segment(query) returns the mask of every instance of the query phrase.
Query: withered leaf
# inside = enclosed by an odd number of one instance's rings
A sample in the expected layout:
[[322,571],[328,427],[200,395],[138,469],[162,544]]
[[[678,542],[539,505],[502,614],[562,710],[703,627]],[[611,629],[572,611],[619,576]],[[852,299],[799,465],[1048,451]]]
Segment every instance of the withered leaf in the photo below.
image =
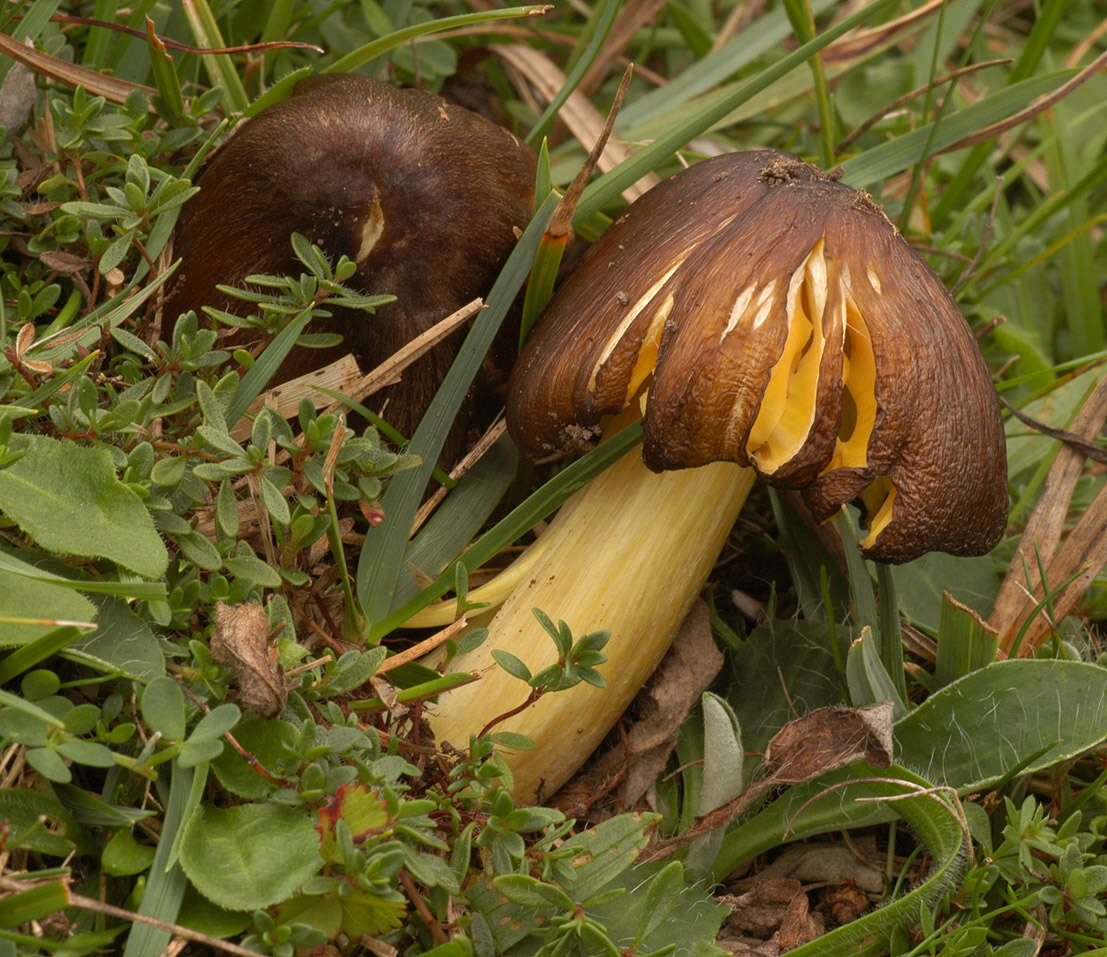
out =
[[724,895],[717,900],[731,908],[731,913],[726,922],[726,930],[766,939],[779,929],[787,911],[797,897],[803,897],[806,902],[801,881],[789,878],[757,878],[749,890],[739,895]]
[[287,699],[287,687],[284,675],[277,662],[278,658],[277,649],[269,640],[269,621],[266,611],[260,604],[246,603],[233,606],[218,602],[216,606],[216,623],[211,645],[212,659],[228,667],[233,671],[239,691],[239,703],[265,717],[275,716],[283,709]]
[[775,785],[800,784],[833,770],[861,760],[879,768],[889,767],[892,762],[892,704],[885,703],[868,708],[825,707],[817,709],[787,724],[771,739],[765,753],[764,766],[770,781]]
[[774,939],[778,941],[783,952],[793,949],[805,943],[812,941],[824,933],[825,927],[821,914],[810,912],[810,903],[806,894],[800,894],[793,898],[784,913],[779,930],[774,935]]
[[40,253],[38,257],[43,264],[52,270],[63,273],[76,273],[88,267],[91,263],[86,258],[70,253],[58,250],[47,250]]

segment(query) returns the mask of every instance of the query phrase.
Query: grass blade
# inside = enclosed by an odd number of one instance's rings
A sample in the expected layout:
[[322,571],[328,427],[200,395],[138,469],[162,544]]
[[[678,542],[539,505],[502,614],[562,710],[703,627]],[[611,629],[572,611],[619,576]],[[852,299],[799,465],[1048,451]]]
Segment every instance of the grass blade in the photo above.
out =
[[540,15],[546,10],[542,4],[515,8],[501,9],[447,17],[405,27],[373,41],[355,50],[326,67],[322,73],[337,73],[352,72],[376,58],[417,38],[448,30],[464,28],[491,21]]
[[410,528],[427,483],[461,403],[506,314],[528,274],[541,238],[557,204],[557,198],[550,195],[539,209],[524,233],[488,296],[486,309],[477,317],[456,358],[412,438],[409,451],[422,459],[421,465],[398,475],[391,482],[381,501],[386,518],[379,527],[368,529],[358,565],[357,590],[359,601],[370,625],[387,615],[402,567]]
[[636,153],[632,157],[591,184],[585,191],[578,206],[576,220],[585,220],[611,202],[615,201],[622,191],[647,173],[655,170],[679,148],[708,129],[739,106],[790,72],[826,46],[859,24],[880,15],[893,5],[889,0],[875,0],[864,8],[849,16],[814,39],[760,72],[739,87],[734,93],[673,127],[670,131]]

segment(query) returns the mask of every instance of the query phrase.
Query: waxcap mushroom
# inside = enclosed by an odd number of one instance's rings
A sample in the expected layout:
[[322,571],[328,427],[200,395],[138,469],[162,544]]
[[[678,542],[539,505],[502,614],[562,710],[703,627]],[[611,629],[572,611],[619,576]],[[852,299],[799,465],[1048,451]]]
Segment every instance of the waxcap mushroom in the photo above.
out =
[[[200,192],[184,206],[174,237],[174,254],[182,260],[164,309],[170,322],[184,311],[210,305],[234,311],[243,307],[215,289],[216,284],[237,285],[254,272],[298,274],[303,270],[292,254],[288,237],[297,230],[334,258],[344,254],[359,265],[351,284],[367,293],[392,293],[399,298],[372,314],[339,311],[312,324],[310,332],[339,332],[346,340],[333,350],[299,350],[282,367],[282,379],[310,371],[352,350],[366,372],[416,335],[477,296],[486,294],[532,212],[535,157],[505,128],[432,94],[352,74],[316,76],[297,85],[291,97],[244,122],[214,156],[199,177]],[[438,348],[410,370],[392,395],[389,417],[404,430],[414,426],[452,360],[452,347]]]
[[601,418],[645,399],[643,460],[653,470],[690,468],[721,459],[751,466],[770,484],[799,489],[818,519],[829,517],[848,501],[863,502],[870,530],[861,547],[866,557],[902,563],[933,549],[958,554],[984,554],[1002,537],[1007,515],[1005,444],[997,398],[975,338],[946,288],[870,198],[788,154],[764,150],[716,156],[675,175],[632,204],[583,258],[558,291],[515,366],[510,387],[508,426],[516,442],[532,456],[570,447],[599,430]]

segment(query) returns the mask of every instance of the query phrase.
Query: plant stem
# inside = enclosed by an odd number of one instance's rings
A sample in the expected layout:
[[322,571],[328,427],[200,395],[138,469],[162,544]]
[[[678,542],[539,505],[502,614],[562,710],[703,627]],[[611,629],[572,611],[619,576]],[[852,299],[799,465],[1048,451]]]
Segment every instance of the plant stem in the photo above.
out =
[[606,628],[613,634],[604,651],[609,660],[600,668],[607,682],[605,689],[583,684],[546,696],[496,728],[525,735],[536,743],[535,750],[505,754],[514,776],[516,799],[530,801],[553,793],[593,751],[659,663],[707,577],[752,486],[755,473],[732,463],[717,463],[701,468],[656,474],[648,471],[637,453],[629,454],[600,475],[564,505],[536,546],[541,556],[489,624],[489,638],[477,649],[452,663],[454,669],[482,672],[481,680],[444,695],[429,722],[438,740],[462,747],[521,695],[519,681],[494,665],[491,653],[494,648],[509,649],[535,673],[551,663],[557,651],[531,612],[536,607],[567,622],[575,636]]

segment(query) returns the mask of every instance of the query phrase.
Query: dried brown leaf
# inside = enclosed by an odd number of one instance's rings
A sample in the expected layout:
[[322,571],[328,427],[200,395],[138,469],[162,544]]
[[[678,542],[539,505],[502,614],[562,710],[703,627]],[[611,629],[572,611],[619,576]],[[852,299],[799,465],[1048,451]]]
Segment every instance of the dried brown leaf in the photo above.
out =
[[833,770],[863,759],[874,767],[885,768],[892,763],[892,707],[888,702],[866,709],[831,707],[817,709],[787,724],[771,739],[765,753],[764,766],[769,780],[775,785],[800,784]]
[[786,913],[797,897],[806,900],[801,882],[795,879],[774,877],[764,878],[758,877],[748,891],[737,896],[725,895],[716,899],[731,908],[731,915],[726,920],[725,931],[751,935],[763,939],[769,938],[780,928]]
[[814,940],[825,932],[825,925],[820,914],[810,912],[810,901],[805,894],[800,894],[792,899],[783,916],[779,930],[774,934],[774,938],[780,945],[782,953]]
[[213,660],[230,668],[234,674],[239,691],[239,704],[266,717],[272,717],[282,711],[287,699],[287,688],[284,676],[278,664],[277,648],[269,641],[269,621],[265,610],[260,604],[248,603],[232,606],[219,602],[216,606],[216,624],[211,646]]

